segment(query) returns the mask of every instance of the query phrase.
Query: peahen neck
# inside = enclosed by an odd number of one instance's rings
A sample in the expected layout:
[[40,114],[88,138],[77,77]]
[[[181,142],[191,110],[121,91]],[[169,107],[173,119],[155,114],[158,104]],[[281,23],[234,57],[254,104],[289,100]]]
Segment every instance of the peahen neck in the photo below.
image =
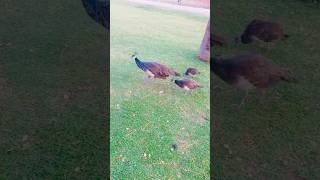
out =
[[140,62],[139,63],[141,62],[136,56],[134,59],[136,63]]
[[137,65],[141,64],[141,62],[137,57],[133,57],[133,58],[135,61]]
[[135,56],[131,59],[134,59],[138,67],[144,71],[146,71],[146,68],[144,64]]

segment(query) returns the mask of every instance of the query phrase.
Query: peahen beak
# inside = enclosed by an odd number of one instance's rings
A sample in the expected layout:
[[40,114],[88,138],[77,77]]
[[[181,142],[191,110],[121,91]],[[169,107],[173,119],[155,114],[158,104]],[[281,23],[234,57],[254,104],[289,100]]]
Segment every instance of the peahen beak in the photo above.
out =
[[131,61],[133,58],[133,57],[137,56],[138,53],[135,51],[133,53],[129,53]]

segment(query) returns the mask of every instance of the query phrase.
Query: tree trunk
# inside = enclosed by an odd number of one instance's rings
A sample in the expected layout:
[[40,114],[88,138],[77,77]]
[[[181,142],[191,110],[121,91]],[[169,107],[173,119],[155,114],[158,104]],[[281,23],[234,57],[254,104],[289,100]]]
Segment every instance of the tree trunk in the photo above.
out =
[[198,58],[203,61],[208,61],[206,62],[210,61],[210,17],[206,28],[205,34],[200,47],[200,52]]

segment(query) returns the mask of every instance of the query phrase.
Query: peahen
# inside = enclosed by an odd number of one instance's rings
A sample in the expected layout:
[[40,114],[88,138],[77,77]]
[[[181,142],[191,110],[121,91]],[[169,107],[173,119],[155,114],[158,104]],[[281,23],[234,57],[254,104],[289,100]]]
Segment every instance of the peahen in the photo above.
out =
[[279,23],[267,21],[260,20],[254,19],[256,20],[253,20],[249,23],[244,31],[241,36],[241,42],[245,44],[251,43],[257,40],[259,40],[265,42],[272,42],[276,40],[283,40],[289,37],[289,35],[285,34],[283,29],[281,25]]
[[287,68],[283,68],[275,64],[269,59],[259,54],[255,53],[250,53],[246,54],[242,54],[227,58],[216,57],[212,57],[210,65],[211,67],[211,71],[215,74],[225,82],[229,84],[238,88],[246,91],[246,95],[240,104],[242,104],[246,98],[249,90],[256,89],[264,90],[274,86],[280,82],[296,82],[296,79],[292,75],[291,71]]
[[152,78],[165,79],[170,76],[181,76],[181,74],[172,69],[167,66],[156,62],[146,61],[141,61],[135,54],[131,56],[132,60],[134,60],[137,66],[148,75],[149,79],[151,76]]

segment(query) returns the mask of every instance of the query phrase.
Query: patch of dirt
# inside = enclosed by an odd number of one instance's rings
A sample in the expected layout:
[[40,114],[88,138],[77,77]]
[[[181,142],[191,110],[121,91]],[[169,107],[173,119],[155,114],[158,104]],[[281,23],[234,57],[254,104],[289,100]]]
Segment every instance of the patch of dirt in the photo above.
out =
[[61,111],[65,110],[68,106],[70,106],[74,104],[78,104],[92,102],[91,100],[90,102],[91,97],[97,93],[94,92],[98,89],[96,85],[87,84],[85,85],[77,86],[75,87],[58,90],[54,89],[53,92],[49,92],[49,94],[54,94],[53,97],[54,97],[51,103],[53,106],[52,108],[56,110]]
[[243,139],[243,145],[244,145],[246,150],[251,151],[256,149],[257,147],[257,145],[252,136],[248,133],[246,133],[242,139]]
[[187,154],[194,144],[195,145],[196,145],[200,143],[198,139],[193,139],[195,133],[193,127],[198,126],[202,126],[207,123],[206,122],[210,123],[210,117],[206,116],[205,112],[204,112],[200,110],[191,109],[193,108],[189,106],[185,106],[180,108],[181,110],[181,114],[187,121],[183,122],[186,124],[181,124],[180,129],[176,138],[176,142],[175,142],[177,146],[176,149],[183,154]]
[[153,6],[165,9],[169,9],[179,11],[187,12],[200,15],[206,16],[210,16],[210,9],[200,8],[199,7],[183,6],[170,3],[165,2],[161,2],[145,0],[129,0],[129,2],[146,5]]
[[187,152],[190,148],[192,145],[192,141],[191,143],[190,139],[186,138],[187,139],[179,139],[177,140],[177,144],[178,150],[179,150],[183,153]]
[[210,118],[209,116],[208,118],[204,112],[200,110],[196,111],[193,109],[191,108],[193,107],[187,106],[189,107],[184,107],[183,110],[183,116],[187,118],[192,120],[193,123],[194,121],[194,123],[202,125],[207,122],[210,122]]
[[184,154],[188,153],[190,149],[191,149],[193,145],[195,145],[199,144],[199,140],[194,140],[192,139],[194,132],[189,134],[185,128],[181,128],[182,133],[181,131],[176,139],[176,145],[177,151],[182,152],[180,153]]
[[168,3],[181,6],[187,6],[201,8],[210,9],[210,0],[186,0],[188,1],[182,0],[150,0],[152,1],[166,3]]

